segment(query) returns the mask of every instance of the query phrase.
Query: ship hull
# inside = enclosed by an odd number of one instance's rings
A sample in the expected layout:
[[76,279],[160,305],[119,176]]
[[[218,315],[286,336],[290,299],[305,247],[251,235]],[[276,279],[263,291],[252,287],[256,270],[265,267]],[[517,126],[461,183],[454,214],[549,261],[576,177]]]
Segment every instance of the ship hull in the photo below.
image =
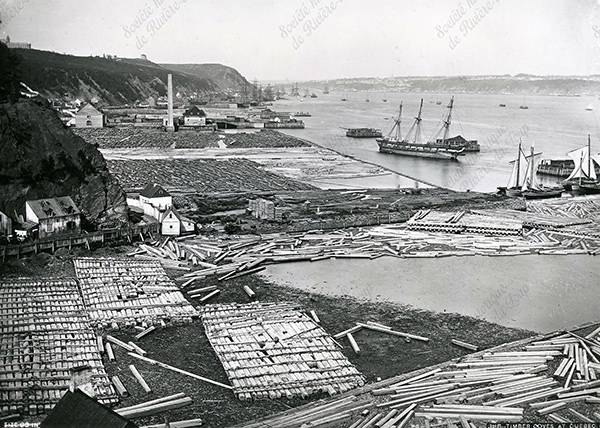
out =
[[522,194],[525,199],[543,199],[561,197],[562,193],[562,192],[561,188],[560,190],[527,191],[523,192]]
[[600,194],[600,185],[598,184],[583,184],[579,185],[573,185],[573,190],[579,194],[584,194],[582,195],[591,194]]
[[394,145],[387,143],[378,142],[380,152],[385,153],[406,156],[419,157],[432,159],[449,160],[457,161],[458,156],[462,154],[462,151],[451,152],[439,149],[432,148],[432,149],[421,147],[423,146],[399,145]]
[[522,195],[522,192],[520,188],[507,188],[506,191],[505,190],[507,196],[512,197],[518,197]]

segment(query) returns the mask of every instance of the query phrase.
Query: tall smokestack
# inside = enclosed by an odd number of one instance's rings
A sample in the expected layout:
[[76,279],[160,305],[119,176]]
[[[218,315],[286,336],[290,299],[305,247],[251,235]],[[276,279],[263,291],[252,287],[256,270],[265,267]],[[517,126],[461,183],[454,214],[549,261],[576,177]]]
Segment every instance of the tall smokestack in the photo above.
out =
[[168,116],[166,130],[169,132],[174,132],[175,130],[173,119],[173,93],[172,78],[172,74],[168,73]]

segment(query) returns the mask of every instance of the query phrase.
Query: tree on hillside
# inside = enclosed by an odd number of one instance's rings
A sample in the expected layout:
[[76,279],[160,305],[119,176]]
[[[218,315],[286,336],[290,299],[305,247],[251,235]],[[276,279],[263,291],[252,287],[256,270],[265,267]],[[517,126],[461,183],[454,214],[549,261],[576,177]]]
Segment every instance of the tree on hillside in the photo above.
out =
[[0,102],[4,102],[9,101],[14,102],[19,98],[20,92],[20,79],[21,75],[20,70],[20,60],[19,56],[9,49],[4,43],[0,42]]

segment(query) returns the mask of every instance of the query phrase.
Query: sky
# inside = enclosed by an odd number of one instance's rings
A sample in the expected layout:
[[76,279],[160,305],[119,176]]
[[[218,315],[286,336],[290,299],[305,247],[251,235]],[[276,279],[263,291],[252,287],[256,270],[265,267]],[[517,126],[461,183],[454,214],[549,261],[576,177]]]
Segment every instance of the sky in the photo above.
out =
[[0,39],[10,35],[11,41],[31,42],[33,48],[83,56],[108,54],[132,58],[144,54],[155,63],[220,63],[234,67],[248,79],[288,81],[364,77],[513,74],[524,73],[542,75],[579,75],[600,74],[600,0],[256,0],[0,0]]

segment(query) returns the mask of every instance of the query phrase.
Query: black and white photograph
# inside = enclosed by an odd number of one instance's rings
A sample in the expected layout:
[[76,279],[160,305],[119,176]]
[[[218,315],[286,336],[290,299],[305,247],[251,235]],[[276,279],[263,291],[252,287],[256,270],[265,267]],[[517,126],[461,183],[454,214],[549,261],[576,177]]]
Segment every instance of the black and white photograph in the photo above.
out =
[[600,420],[600,0],[128,0],[0,0],[0,428],[595,428]]

